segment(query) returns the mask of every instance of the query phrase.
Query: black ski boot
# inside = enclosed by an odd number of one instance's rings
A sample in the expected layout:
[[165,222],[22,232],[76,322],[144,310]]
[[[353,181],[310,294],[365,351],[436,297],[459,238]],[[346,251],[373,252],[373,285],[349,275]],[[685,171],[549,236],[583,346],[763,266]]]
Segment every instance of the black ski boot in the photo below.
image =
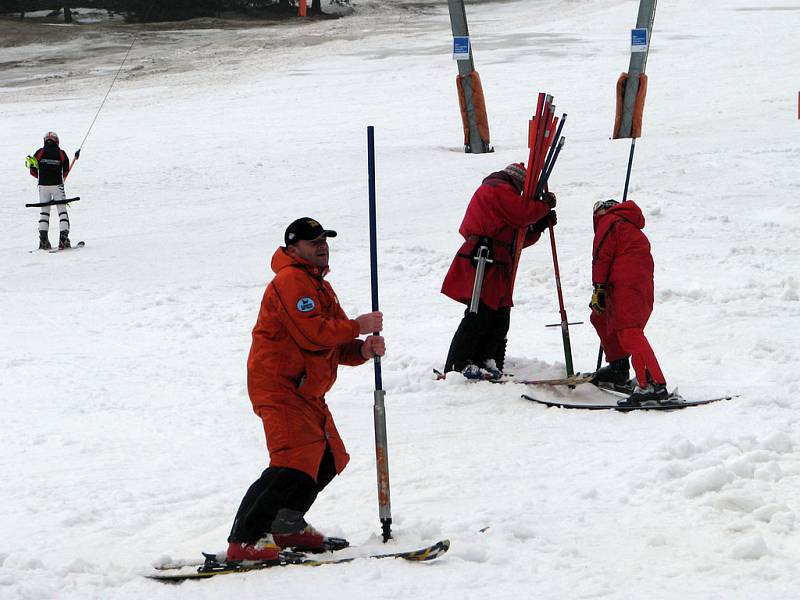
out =
[[48,238],[48,231],[39,231],[39,249],[44,250],[51,250],[51,245]]
[[630,360],[628,356],[611,362],[606,366],[596,371],[591,381],[591,383],[599,387],[605,387],[615,389],[619,386],[623,388],[629,386],[630,372]]
[[665,384],[653,383],[644,388],[636,387],[633,393],[626,399],[618,401],[618,406],[625,407],[640,407],[644,405],[661,405],[670,404],[670,394]]
[[59,249],[66,249],[72,247],[68,236],[69,232],[67,231],[61,231],[59,241]]

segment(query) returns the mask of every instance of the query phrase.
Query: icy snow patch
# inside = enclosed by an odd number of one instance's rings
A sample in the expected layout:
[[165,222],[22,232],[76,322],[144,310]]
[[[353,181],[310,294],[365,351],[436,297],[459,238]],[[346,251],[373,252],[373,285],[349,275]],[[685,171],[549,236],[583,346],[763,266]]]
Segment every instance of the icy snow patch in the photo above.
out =
[[762,535],[757,533],[749,534],[736,544],[734,546],[731,551],[731,555],[733,558],[749,560],[756,560],[760,558],[771,554],[771,553]]
[[717,466],[705,469],[692,473],[686,477],[684,491],[684,495],[689,498],[696,497],[708,492],[721,490],[727,484],[733,480],[733,475],[727,468]]

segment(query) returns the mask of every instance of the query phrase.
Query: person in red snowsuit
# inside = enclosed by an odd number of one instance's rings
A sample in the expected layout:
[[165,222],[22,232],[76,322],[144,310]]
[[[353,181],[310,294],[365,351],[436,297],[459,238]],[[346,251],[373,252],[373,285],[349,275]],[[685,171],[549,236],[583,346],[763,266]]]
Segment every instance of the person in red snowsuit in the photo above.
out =
[[647,400],[663,400],[667,399],[666,381],[653,351],[643,331],[652,312],[654,303],[654,266],[649,240],[643,231],[645,218],[637,204],[631,200],[619,203],[613,199],[596,203],[594,209],[594,230],[592,276],[594,291],[590,305],[592,311],[590,319],[598,334],[609,365],[596,373],[593,382],[597,384],[608,383],[621,385],[627,382],[632,361],[638,385],[626,403],[637,404]]
[[314,551],[346,545],[345,540],[331,540],[305,522],[304,515],[320,492],[348,463],[349,457],[325,400],[325,394],[334,385],[338,364],[356,366],[385,353],[384,339],[373,334],[362,341],[358,336],[382,330],[382,313],[376,311],[351,319],[346,316],[331,286],[324,278],[328,272],[329,249],[327,239],[337,235],[335,231],[326,230],[314,219],[304,217],[289,224],[284,237],[285,244],[275,251],[271,264],[275,276],[266,288],[255,327],[247,364],[249,396],[255,413],[262,419],[270,458],[269,466],[250,487],[242,500],[229,536],[228,561],[274,560],[282,547]]
[[525,236],[523,246],[527,247],[535,243],[548,225],[556,223],[556,196],[548,191],[542,200],[532,200],[521,197],[526,175],[524,163],[513,163],[505,168],[486,177],[473,195],[466,210],[459,232],[465,240],[459,249],[446,275],[441,289],[442,293],[458,302],[470,305],[476,273],[475,251],[483,244],[490,248],[492,262],[487,266],[480,294],[480,302],[477,313],[471,313],[468,307],[451,343],[445,365],[445,372],[458,371],[471,379],[495,379],[499,377],[504,365],[513,289],[514,251],[516,236],[523,232]]

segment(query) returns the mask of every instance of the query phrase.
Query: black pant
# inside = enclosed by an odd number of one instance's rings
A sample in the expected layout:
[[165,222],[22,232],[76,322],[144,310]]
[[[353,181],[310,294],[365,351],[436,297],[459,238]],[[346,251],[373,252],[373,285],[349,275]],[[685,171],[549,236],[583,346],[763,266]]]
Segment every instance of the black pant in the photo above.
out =
[[494,360],[498,369],[503,370],[507,340],[507,334],[510,324],[510,307],[505,307],[494,310],[480,302],[477,313],[471,313],[467,308],[451,343],[445,365],[445,371],[461,371],[470,363],[482,366],[488,360]]
[[276,468],[268,467],[246,492],[237,513],[227,542],[253,543],[271,531],[273,522],[280,509],[289,509],[304,515],[314,502],[319,492],[328,485],[336,474],[334,459],[331,450],[327,447],[320,465],[316,482],[304,472],[294,469],[282,467]]

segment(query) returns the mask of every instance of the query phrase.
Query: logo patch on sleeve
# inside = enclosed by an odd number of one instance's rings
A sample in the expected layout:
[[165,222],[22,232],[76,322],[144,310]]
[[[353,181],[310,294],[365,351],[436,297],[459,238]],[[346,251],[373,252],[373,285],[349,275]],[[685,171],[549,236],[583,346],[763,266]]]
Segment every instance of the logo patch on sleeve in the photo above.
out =
[[303,312],[309,312],[315,309],[315,302],[309,297],[303,297],[297,301],[296,308],[297,306],[298,311]]

